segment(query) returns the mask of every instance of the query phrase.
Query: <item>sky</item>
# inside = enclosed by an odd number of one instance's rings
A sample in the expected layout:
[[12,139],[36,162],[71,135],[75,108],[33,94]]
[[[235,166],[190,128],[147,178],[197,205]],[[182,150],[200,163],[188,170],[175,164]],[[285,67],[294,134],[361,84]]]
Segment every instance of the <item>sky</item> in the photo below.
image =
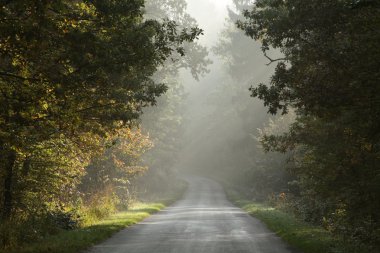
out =
[[227,16],[227,6],[231,4],[233,0],[187,0],[188,6],[188,13],[195,18],[198,22],[200,27],[205,31],[205,36],[201,37],[201,41],[204,45],[211,46],[217,41],[218,35],[220,31],[223,27],[223,25]]
[[200,28],[204,30],[204,35],[200,37],[200,43],[206,46],[209,51],[209,58],[214,62],[209,66],[210,74],[204,77],[198,82],[191,78],[189,73],[183,72],[183,78],[185,80],[187,91],[190,95],[199,96],[197,93],[203,93],[207,87],[204,87],[205,83],[211,83],[208,79],[213,78],[212,75],[216,73],[220,72],[221,61],[212,52],[212,47],[216,45],[218,41],[220,33],[224,27],[226,19],[228,15],[227,9],[228,5],[232,5],[232,0],[187,0],[187,11],[192,17],[196,19]]

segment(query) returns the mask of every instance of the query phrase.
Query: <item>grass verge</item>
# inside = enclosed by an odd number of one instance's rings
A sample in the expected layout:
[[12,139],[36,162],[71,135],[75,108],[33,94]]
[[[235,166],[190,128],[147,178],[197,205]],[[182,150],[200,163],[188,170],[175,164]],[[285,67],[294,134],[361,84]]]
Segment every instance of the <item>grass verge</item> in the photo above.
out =
[[278,235],[291,246],[304,253],[356,253],[371,252],[373,251],[365,246],[366,245],[359,246],[346,242],[341,238],[334,237],[330,232],[318,226],[315,226],[299,220],[292,215],[264,204],[256,203],[242,199],[238,193],[231,190],[226,190],[227,196],[230,201],[247,212],[251,215],[257,218],[267,225],[267,227]]
[[157,203],[137,203],[128,210],[114,214],[105,219],[75,230],[63,231],[55,235],[49,236],[35,243],[27,242],[21,248],[10,250],[0,250],[0,253],[72,253],[79,252],[99,243],[110,237],[115,233],[123,229],[139,222],[151,215],[157,212],[181,198],[187,187],[187,184],[182,184],[180,188],[172,194],[168,195],[165,199],[161,200]]
[[129,226],[137,223],[152,214],[164,208],[166,206],[161,203],[139,203],[127,211],[118,213],[94,224],[78,229],[70,231],[63,231],[56,235],[47,237],[37,243],[26,244],[23,248],[5,252],[9,253],[52,253],[50,252],[59,253],[71,253],[78,252],[98,243],[108,238],[113,234]]

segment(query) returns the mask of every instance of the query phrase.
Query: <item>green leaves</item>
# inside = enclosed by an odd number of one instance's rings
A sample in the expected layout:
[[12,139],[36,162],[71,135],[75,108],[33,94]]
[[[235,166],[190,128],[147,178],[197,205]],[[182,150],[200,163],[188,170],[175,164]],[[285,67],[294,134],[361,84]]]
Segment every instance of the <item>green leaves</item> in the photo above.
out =
[[310,1],[306,4],[300,0],[278,1],[261,0],[256,2],[252,9],[245,12],[245,20],[239,22],[238,26],[254,39],[261,41],[264,54],[271,48],[279,48],[283,54],[269,83],[251,89],[253,96],[262,99],[271,113],[286,113],[288,108],[295,108],[298,116],[297,121],[291,128],[289,133],[281,136],[268,136],[263,139],[266,149],[283,151],[289,149],[295,150],[293,171],[298,178],[301,189],[298,205],[300,214],[309,220],[317,222],[328,220],[328,226],[337,233],[354,238],[360,242],[371,242],[373,246],[378,245],[379,239],[377,232],[380,225],[378,213],[373,211],[379,208],[378,201],[380,192],[372,187],[374,182],[378,184],[379,166],[379,149],[374,147],[379,145],[380,113],[378,104],[380,91],[378,85],[380,78],[378,71],[380,52],[374,45],[380,41],[380,34],[375,32],[380,23],[380,13],[377,1]]
[[[161,21],[144,19],[144,0],[70,1],[66,0],[48,1],[32,1],[18,0],[0,2],[0,127],[1,159],[11,152],[16,154],[14,165],[7,168],[7,173],[0,173],[0,207],[10,204],[10,209],[15,217],[24,212],[31,215],[28,211],[46,208],[45,204],[60,202],[69,203],[78,196],[77,187],[85,173],[84,169],[91,159],[104,153],[104,140],[127,126],[132,127],[140,116],[143,108],[155,104],[158,97],[167,91],[166,85],[155,81],[152,77],[159,68],[174,55],[178,53],[182,56],[186,53],[184,45],[192,42],[200,36],[203,31],[195,26],[179,25],[175,21],[165,20]],[[120,158],[111,165],[138,167],[133,159],[120,162]],[[113,177],[125,183],[129,179],[122,173]],[[137,145],[129,147],[138,153],[144,153]],[[115,156],[132,157],[136,155],[119,153]],[[3,182],[9,178],[7,185]],[[5,169],[4,162],[1,171]]]

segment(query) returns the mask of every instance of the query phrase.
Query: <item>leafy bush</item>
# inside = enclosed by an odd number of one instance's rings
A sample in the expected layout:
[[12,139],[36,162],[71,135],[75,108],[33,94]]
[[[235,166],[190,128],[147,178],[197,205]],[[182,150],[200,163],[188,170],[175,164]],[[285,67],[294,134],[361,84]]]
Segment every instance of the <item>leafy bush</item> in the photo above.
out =
[[7,248],[12,248],[21,246],[25,243],[39,240],[49,235],[57,234],[59,232],[63,230],[71,230],[79,227],[82,221],[81,217],[76,209],[68,211],[60,207],[45,211],[32,213],[28,215],[19,215],[13,216],[11,220],[0,224],[0,242],[2,247]]
[[75,229],[79,227],[82,221],[81,216],[78,212],[78,211],[74,210],[66,212],[62,210],[52,210],[54,211],[49,211],[47,214],[47,219],[50,224],[55,227],[59,229],[70,230]]

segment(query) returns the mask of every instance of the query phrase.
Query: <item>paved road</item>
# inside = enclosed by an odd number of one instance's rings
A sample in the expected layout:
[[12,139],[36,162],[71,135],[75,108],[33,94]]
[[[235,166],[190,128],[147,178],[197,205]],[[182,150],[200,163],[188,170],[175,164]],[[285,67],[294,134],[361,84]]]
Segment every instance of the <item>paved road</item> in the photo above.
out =
[[120,232],[105,242],[90,249],[88,253],[294,253],[278,237],[271,232],[261,223],[227,201],[221,186],[215,182],[204,178],[190,178],[189,183],[189,188],[183,199],[172,206],[147,219],[143,222]]

